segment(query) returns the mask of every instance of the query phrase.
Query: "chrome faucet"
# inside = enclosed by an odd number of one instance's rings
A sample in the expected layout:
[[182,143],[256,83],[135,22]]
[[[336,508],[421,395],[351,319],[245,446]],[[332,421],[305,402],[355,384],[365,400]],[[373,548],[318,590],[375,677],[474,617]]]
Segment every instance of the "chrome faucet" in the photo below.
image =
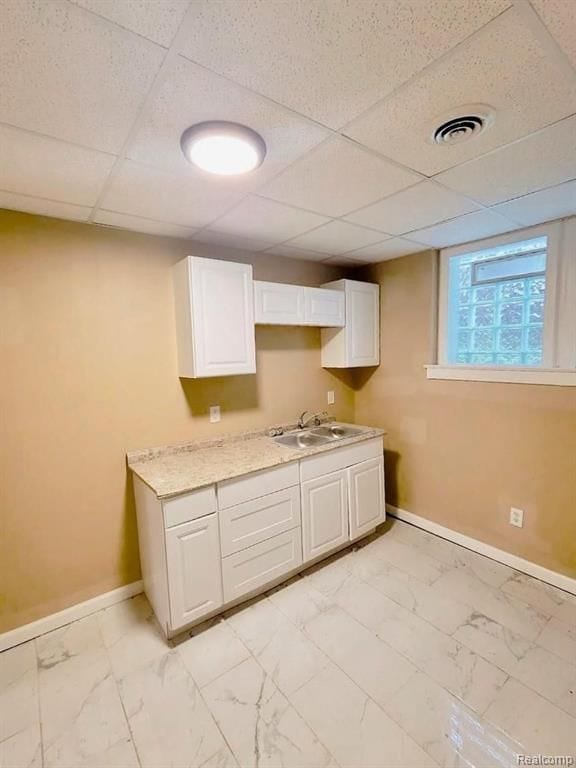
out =
[[316,427],[322,423],[322,419],[327,417],[328,415],[326,411],[318,412],[312,414],[306,419],[304,418],[308,412],[307,410],[304,410],[300,416],[297,423],[299,429],[303,429],[307,427],[312,421]]

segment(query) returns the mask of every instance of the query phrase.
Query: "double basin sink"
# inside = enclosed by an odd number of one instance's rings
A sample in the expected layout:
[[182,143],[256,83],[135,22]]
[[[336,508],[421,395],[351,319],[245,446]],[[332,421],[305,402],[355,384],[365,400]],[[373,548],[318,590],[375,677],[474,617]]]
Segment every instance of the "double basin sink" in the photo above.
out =
[[304,429],[288,433],[284,435],[274,438],[275,442],[288,447],[302,449],[322,445],[360,434],[366,430],[346,425],[334,424],[329,424],[308,429]]

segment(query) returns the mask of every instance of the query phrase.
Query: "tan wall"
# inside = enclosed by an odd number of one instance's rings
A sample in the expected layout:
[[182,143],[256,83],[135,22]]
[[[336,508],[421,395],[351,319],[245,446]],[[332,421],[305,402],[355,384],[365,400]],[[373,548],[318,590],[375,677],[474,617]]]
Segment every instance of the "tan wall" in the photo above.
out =
[[[127,233],[0,210],[0,632],[140,578],[133,498],[125,467],[125,450],[174,442],[293,420],[303,408],[324,409],[328,389],[336,390],[335,414],[341,419],[353,419],[353,393],[344,376],[337,378],[320,367],[320,330],[300,328],[259,328],[257,332],[257,375],[205,380],[179,380],[177,373],[170,266],[191,250],[185,241]],[[256,278],[314,284],[340,276],[333,268],[259,255],[250,257]],[[223,419],[219,425],[208,424],[207,411],[211,404],[221,404]],[[234,252],[209,247],[193,249],[196,254],[234,258]]]
[[[357,372],[355,412],[357,422],[373,424],[387,428],[387,495],[390,503],[552,569],[576,577],[576,389],[567,387],[428,381],[423,366],[432,360],[434,339],[435,253],[427,252],[376,265],[362,275],[381,284],[381,341],[382,365],[371,374]],[[521,530],[508,524],[510,505],[525,509],[525,525]]]

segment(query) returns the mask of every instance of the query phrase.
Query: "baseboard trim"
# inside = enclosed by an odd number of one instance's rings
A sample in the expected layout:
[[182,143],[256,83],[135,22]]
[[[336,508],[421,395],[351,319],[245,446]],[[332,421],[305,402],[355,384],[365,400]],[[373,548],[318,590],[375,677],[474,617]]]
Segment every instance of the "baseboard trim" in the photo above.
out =
[[143,581],[137,581],[102,594],[30,623],[4,633],[0,634],[0,652],[28,641],[53,630],[57,629],[77,620],[139,594],[143,591]]
[[572,594],[576,595],[576,579],[546,568],[501,549],[495,547],[446,527],[401,508],[386,504],[387,513],[391,516],[446,539],[515,569]]

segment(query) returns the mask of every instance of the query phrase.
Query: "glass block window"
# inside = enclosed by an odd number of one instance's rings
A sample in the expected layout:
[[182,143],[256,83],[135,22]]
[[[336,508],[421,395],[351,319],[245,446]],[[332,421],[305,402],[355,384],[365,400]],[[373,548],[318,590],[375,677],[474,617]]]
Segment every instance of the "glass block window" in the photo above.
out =
[[447,362],[474,365],[540,366],[543,361],[544,306],[546,295],[547,236],[531,239],[451,257],[449,262],[448,281],[448,331]]

